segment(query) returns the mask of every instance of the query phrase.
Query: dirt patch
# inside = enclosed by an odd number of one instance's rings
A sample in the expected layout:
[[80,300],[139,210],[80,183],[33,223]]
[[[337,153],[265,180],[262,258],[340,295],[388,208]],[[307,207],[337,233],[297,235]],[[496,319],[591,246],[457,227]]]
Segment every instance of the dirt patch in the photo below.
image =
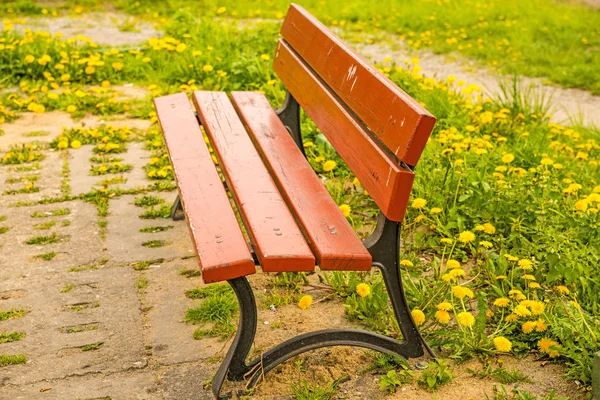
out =
[[62,33],[64,37],[71,38],[75,38],[79,36],[84,36],[101,45],[112,46],[119,46],[140,44],[146,41],[150,38],[162,36],[162,33],[149,24],[122,13],[112,11],[103,13],[93,13],[76,16],[69,16],[48,18],[44,17],[40,18],[30,18],[26,24],[22,25],[16,25],[15,29],[21,31],[28,28],[35,31],[40,30],[50,32],[51,34]]

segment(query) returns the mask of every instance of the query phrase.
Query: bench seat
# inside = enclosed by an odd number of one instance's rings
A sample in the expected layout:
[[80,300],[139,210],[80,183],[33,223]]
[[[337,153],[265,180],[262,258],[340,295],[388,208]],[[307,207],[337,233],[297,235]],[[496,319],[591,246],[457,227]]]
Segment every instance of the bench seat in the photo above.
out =
[[[371,255],[351,227],[263,95],[255,92],[235,92],[231,94],[233,104],[225,92],[195,91],[192,97],[198,120],[186,95],[182,93],[156,98],[155,104],[178,185],[182,204],[201,265],[202,275],[205,282],[228,280],[256,272],[251,250],[265,272],[313,271],[316,263],[322,270],[370,270],[372,263]],[[219,162],[214,164],[200,126],[202,126]],[[222,184],[221,174],[225,177],[226,185]]]

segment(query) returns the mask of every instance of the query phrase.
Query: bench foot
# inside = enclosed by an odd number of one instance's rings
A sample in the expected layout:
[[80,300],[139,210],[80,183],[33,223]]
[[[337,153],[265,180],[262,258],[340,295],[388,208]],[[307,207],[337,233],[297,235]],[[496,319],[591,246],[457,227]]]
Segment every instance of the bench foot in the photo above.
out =
[[[405,340],[401,341],[382,335],[357,329],[327,329],[303,334],[290,339],[265,352],[247,364],[246,359],[254,341],[257,324],[257,310],[254,296],[251,286],[245,277],[228,280],[235,293],[240,307],[240,318],[237,333],[227,354],[212,381],[212,390],[216,399],[226,399],[232,397],[232,393],[221,395],[221,388],[226,379],[233,381],[240,381],[247,379],[246,391],[256,385],[266,373],[282,363],[295,356],[314,349],[332,346],[357,346],[393,355],[398,355],[406,359],[420,356],[424,354],[424,346],[433,357],[434,355],[430,348],[425,343],[414,324],[407,308],[404,312],[398,312],[397,301],[390,296]],[[389,280],[394,278],[395,274],[381,265],[377,265],[382,271],[388,290],[398,290],[393,281],[388,285]],[[408,327],[402,325],[407,323]]]
[[180,196],[178,195],[175,200],[171,208],[171,211],[170,216],[173,220],[177,221],[178,220],[184,220],[185,216],[183,208],[181,203]]

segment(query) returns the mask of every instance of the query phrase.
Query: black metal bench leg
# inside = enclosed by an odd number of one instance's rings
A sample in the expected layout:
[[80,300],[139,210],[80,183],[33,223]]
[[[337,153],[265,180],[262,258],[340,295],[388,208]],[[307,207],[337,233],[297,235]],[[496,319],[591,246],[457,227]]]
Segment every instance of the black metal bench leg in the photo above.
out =
[[178,195],[175,200],[171,208],[171,210],[170,217],[174,220],[181,220],[185,219],[185,216],[179,195]]

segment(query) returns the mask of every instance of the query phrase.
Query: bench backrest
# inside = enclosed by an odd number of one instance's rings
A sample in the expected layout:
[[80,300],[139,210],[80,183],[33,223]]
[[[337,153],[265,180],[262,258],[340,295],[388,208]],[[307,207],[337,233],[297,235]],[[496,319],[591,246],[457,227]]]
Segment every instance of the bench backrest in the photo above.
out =
[[333,33],[303,8],[295,4],[291,4],[282,26],[273,66],[274,70],[292,95],[327,138],[341,157],[358,178],[373,199],[388,218],[395,221],[402,221],[408,203],[414,175],[409,167],[416,165],[435,123],[435,118],[417,102],[372,66],[361,58]]

